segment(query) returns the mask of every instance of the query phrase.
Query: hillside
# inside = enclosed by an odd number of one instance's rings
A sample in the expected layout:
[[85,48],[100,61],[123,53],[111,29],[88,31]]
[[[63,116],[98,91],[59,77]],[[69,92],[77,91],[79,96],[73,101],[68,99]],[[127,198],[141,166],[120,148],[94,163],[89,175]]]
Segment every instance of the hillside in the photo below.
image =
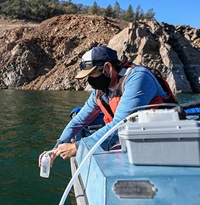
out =
[[124,54],[130,60],[143,65],[151,67],[155,67],[161,71],[166,79],[169,81],[170,85],[174,92],[200,92],[200,33],[199,29],[191,28],[188,26],[174,26],[163,23],[159,24],[155,21],[145,21],[130,25],[126,22],[100,16],[76,15],[63,15],[46,20],[40,24],[29,23],[22,21],[0,19],[0,89],[30,89],[53,90],[84,90],[87,84],[85,80],[81,81],[74,80],[74,77],[78,71],[80,60],[84,52],[90,49],[94,46],[103,45],[108,45],[117,50],[120,58],[124,58]]
[[74,89],[83,89],[85,85],[74,80],[74,76],[77,70],[82,54],[87,50],[94,46],[101,45],[106,45],[110,39],[128,25],[127,22],[124,22],[113,19],[109,19],[99,16],[88,16],[64,15],[44,21],[40,25],[31,26],[19,23],[19,28],[16,24],[8,25],[9,29],[5,28],[0,37],[0,75],[1,77],[0,88],[34,89],[51,89],[55,90]]

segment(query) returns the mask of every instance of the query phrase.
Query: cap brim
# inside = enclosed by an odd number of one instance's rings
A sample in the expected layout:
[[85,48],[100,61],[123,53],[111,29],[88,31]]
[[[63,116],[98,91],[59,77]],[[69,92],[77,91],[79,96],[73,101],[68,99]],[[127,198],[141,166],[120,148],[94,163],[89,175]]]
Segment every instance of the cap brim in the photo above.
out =
[[78,73],[75,78],[77,79],[81,79],[87,77],[96,67],[97,66],[94,67],[90,69],[84,70],[80,70],[82,71]]

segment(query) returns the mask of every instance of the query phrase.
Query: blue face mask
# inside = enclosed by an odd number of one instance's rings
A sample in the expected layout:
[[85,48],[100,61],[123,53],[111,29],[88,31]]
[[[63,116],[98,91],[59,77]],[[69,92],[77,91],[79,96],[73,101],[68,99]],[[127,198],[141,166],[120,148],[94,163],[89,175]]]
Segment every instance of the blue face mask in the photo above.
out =
[[88,77],[88,82],[91,86],[92,88],[104,91],[106,91],[109,87],[111,80],[111,78],[106,76],[104,73],[101,73],[101,75],[97,77]]

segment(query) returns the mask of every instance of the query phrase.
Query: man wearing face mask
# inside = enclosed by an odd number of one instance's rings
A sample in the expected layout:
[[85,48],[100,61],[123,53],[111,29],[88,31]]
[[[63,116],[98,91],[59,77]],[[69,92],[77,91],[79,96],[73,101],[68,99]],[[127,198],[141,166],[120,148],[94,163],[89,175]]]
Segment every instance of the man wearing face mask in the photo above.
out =
[[[162,87],[152,72],[148,69],[142,66],[137,66],[133,63],[129,62],[122,62],[118,59],[116,51],[106,46],[99,46],[93,48],[84,54],[80,66],[81,72],[75,77],[78,79],[88,78],[88,83],[92,86],[93,90],[89,98],[78,114],[74,117],[66,127],[55,145],[55,150],[52,158],[53,160],[56,156],[60,156],[65,159],[75,155],[78,148],[79,142],[70,143],[71,138],[77,134],[82,128],[86,126],[96,118],[101,111],[104,113],[104,121],[107,124],[88,137],[92,138],[97,141],[109,130],[120,121],[126,118],[135,107],[151,104],[166,102],[173,102],[177,103],[177,101],[169,89],[164,91]],[[106,150],[108,149],[108,144],[114,145],[118,139],[116,136],[110,139],[105,140],[101,146]]]

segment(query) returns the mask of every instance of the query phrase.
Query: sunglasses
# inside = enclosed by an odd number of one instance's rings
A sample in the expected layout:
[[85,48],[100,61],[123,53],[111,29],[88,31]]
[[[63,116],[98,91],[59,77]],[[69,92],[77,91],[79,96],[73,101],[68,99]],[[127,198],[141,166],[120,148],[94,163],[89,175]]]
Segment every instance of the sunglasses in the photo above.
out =
[[104,61],[82,61],[80,64],[80,69],[83,70],[88,70],[96,66],[100,66],[104,64],[106,62]]

